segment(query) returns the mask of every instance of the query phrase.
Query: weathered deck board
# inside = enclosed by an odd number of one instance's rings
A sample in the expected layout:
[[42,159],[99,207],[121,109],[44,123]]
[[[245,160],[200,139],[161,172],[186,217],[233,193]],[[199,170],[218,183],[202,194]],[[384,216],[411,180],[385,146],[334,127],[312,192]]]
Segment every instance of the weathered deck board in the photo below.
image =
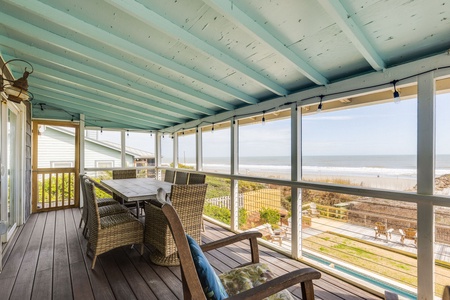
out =
[[[82,229],[78,228],[80,213],[78,209],[67,209],[62,211],[48,212],[32,215],[15,240],[0,277],[0,299],[80,299],[84,300],[95,299],[182,299],[181,275],[178,267],[164,267],[153,265],[148,258],[148,249],[145,248],[144,255],[140,255],[137,248],[123,247],[99,256],[95,269],[91,270],[91,255],[86,255],[87,242],[82,234]],[[316,299],[381,299],[350,284],[323,273],[321,279],[315,282]],[[250,260],[249,246],[247,242],[240,243],[206,253],[208,258],[216,270],[222,272]],[[260,260],[269,264],[274,274],[279,275],[305,266],[300,263],[270,249],[260,246]],[[233,234],[215,225],[206,223],[206,230],[203,235],[203,242],[216,240]],[[298,300],[302,297],[300,287],[292,287],[291,291]]]
[[[53,279],[53,299],[72,299],[72,290],[70,270],[69,266],[68,249],[66,239],[67,238],[65,226],[65,212],[61,210],[56,212],[55,229],[55,238],[54,245],[55,249],[54,254]],[[78,284],[73,287],[78,289]]]

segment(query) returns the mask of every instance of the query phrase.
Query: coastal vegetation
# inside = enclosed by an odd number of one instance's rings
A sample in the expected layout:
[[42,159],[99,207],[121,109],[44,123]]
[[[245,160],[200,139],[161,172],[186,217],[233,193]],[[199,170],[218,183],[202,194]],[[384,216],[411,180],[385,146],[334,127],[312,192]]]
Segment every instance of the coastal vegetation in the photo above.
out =
[[[395,249],[388,247],[384,247],[377,244],[348,237],[330,232],[325,232],[320,234],[303,239],[302,244],[304,248],[327,256],[335,260],[344,262],[376,273],[383,276],[413,287],[417,287],[417,256],[414,254]],[[443,288],[448,282],[450,275],[450,264],[440,261],[436,261],[436,272],[439,276],[435,276],[436,292],[437,295],[442,295]]]

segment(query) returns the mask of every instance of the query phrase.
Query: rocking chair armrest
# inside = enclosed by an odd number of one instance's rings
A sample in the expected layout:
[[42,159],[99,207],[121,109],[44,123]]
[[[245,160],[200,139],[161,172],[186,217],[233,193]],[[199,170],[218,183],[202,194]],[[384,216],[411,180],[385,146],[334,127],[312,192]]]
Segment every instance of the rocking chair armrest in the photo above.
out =
[[263,235],[259,232],[255,231],[247,231],[249,232],[244,232],[234,235],[215,241],[209,243],[203,244],[200,246],[203,252],[206,252],[212,250],[229,245],[236,243],[243,240],[250,240],[250,246],[252,247],[253,243],[257,246],[257,242],[256,238],[261,238],[262,236]]
[[233,300],[239,300],[243,299],[250,300],[257,300],[262,299],[281,291],[296,284],[300,283],[302,290],[302,299],[307,300],[314,299],[314,295],[313,286],[312,280],[321,278],[321,273],[313,268],[302,268],[283,275],[268,281],[260,285],[248,290],[235,295],[226,299]]

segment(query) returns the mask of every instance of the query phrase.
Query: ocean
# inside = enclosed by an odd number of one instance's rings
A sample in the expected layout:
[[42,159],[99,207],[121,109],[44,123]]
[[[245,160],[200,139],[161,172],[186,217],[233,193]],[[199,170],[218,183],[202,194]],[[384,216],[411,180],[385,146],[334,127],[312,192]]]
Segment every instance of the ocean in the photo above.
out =
[[[353,156],[303,156],[302,167],[303,176],[329,176],[334,177],[338,176],[367,177],[390,177],[406,179],[416,179],[417,175],[417,157],[414,155],[357,155]],[[239,173],[248,175],[257,174],[266,176],[275,176],[283,178],[289,178],[291,169],[290,156],[255,156],[253,157],[239,157]],[[230,158],[222,157],[204,157],[203,169],[206,171],[219,172],[229,172],[230,169],[229,164]],[[435,171],[436,177],[446,174],[450,174],[450,155],[437,155]],[[194,166],[194,158],[187,158],[184,164]]]

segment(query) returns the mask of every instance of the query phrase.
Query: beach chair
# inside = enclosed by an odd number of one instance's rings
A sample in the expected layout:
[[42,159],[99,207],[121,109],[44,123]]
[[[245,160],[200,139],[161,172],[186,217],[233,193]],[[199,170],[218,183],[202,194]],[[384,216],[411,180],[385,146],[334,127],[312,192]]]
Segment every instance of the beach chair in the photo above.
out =
[[405,243],[405,239],[413,240],[416,247],[417,243],[417,233],[416,229],[410,228],[406,228],[404,232],[402,229],[399,229],[399,230],[401,237],[401,243],[403,244]]
[[395,229],[387,229],[387,226],[384,224],[380,222],[376,222],[376,227],[374,228],[375,232],[375,238],[379,238],[382,235],[386,236],[386,241],[388,241],[392,237],[391,235],[394,230]]
[[269,241],[274,242],[278,242],[280,246],[282,246],[282,242],[284,237],[286,237],[286,231],[288,230],[282,229],[273,230],[271,225],[269,223],[265,223],[265,224],[256,227],[247,231],[257,231],[261,233],[263,238],[267,239]]

